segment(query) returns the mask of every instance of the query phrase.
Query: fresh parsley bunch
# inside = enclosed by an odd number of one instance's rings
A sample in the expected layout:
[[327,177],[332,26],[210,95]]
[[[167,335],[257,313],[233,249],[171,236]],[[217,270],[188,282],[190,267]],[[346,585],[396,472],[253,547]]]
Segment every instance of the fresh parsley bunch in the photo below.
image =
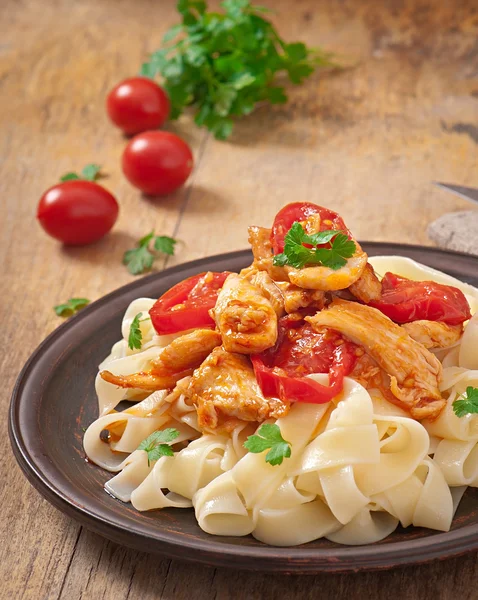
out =
[[171,102],[171,119],[177,119],[186,106],[192,105],[197,109],[195,120],[197,125],[206,127],[219,139],[225,139],[232,133],[233,119],[251,113],[259,102],[266,101],[275,104],[287,102],[285,88],[276,84],[276,75],[285,74],[293,84],[301,84],[318,66],[332,66],[331,55],[317,49],[311,49],[301,42],[287,43],[281,38],[272,23],[261,15],[268,9],[251,5],[250,0],[226,0],[221,3],[225,13],[207,12],[207,3],[202,0],[179,0],[177,8],[182,17],[182,23],[171,28],[163,37],[163,47],[151,55],[149,62],[142,65],[141,74],[153,78],[159,73],[164,78],[164,85]]

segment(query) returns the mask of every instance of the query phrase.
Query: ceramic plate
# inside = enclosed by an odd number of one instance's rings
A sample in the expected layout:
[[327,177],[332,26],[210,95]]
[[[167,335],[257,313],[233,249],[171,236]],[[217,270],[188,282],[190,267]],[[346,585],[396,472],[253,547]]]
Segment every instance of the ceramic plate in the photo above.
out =
[[[173,509],[142,513],[108,495],[102,486],[111,475],[85,460],[82,444],[83,430],[98,416],[94,383],[98,364],[107,356],[113,343],[119,339],[122,316],[129,303],[137,297],[158,297],[178,281],[202,271],[239,270],[251,263],[251,251],[241,251],[202,259],[142,278],[98,300],[55,330],[35,351],[21,372],[13,393],[9,418],[9,430],[15,456],[30,482],[53,505],[88,528],[118,543],[146,552],[156,552],[169,557],[213,565],[256,570],[296,573],[331,571],[339,572],[378,569],[449,557],[478,548],[478,489],[468,489],[459,507],[450,532],[444,533],[418,528],[399,529],[383,541],[372,545],[345,547],[322,539],[298,547],[278,548],[265,545],[250,537],[217,537],[206,534],[197,525],[193,510]],[[380,243],[364,243],[368,255],[401,254],[446,272],[478,287],[478,260],[472,256],[423,247]]]

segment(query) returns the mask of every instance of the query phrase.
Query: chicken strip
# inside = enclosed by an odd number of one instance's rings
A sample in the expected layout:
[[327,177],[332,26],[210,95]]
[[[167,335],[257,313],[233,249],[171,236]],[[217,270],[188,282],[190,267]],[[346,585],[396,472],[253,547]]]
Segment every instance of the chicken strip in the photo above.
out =
[[325,304],[325,292],[318,290],[306,290],[298,287],[286,281],[274,281],[266,271],[259,271],[253,267],[248,267],[247,269],[243,269],[240,274],[253,284],[260,288],[265,297],[270,301],[276,313],[279,318],[285,314],[295,313],[301,309],[306,308],[321,310]]
[[218,328],[221,334],[224,348],[230,352],[238,352],[244,354],[252,354],[259,353],[274,345],[277,339],[277,316],[271,303],[263,294],[259,288],[253,285],[244,278],[233,272],[226,280],[219,294],[215,307],[212,312]]
[[371,264],[368,261],[363,272],[359,279],[349,287],[349,291],[359,300],[367,304],[372,301],[375,301],[380,299],[382,291],[382,286],[380,281],[376,275]]
[[272,246],[270,238],[271,236],[271,229],[257,226],[250,226],[248,229],[248,240],[251,245],[253,255],[255,260],[259,260],[271,257],[272,255]]
[[278,317],[284,316],[285,312],[284,299],[282,291],[269,275],[264,271],[258,271],[254,269],[247,275],[246,279],[255,286],[259,288],[264,296],[271,304]]
[[400,326],[415,340],[420,343],[428,349],[437,348],[447,348],[457,343],[460,339],[463,333],[463,324],[451,325],[438,321],[419,320],[403,324]]
[[253,267],[257,270],[268,273],[273,281],[288,281],[288,277],[286,268],[273,265],[273,255],[272,246],[270,238],[272,229],[255,226],[250,226],[248,229],[249,235],[248,240],[251,245],[254,258]]
[[294,313],[304,308],[310,308],[320,310],[325,306],[325,292],[318,290],[305,290],[287,282],[277,282],[277,285],[283,296],[283,300],[285,311],[289,314]]
[[[354,366],[350,374],[351,377],[367,389],[371,389],[376,388],[383,392],[389,391],[389,377],[371,356],[365,353],[362,348],[357,348],[356,353],[358,355]],[[390,391],[387,395],[391,396]]]
[[412,339],[405,330],[376,309],[354,302],[335,300],[328,308],[306,319],[316,328],[328,327],[341,333],[355,343],[361,345],[364,349],[390,377],[390,393],[417,419],[436,418],[447,402],[441,396],[438,386],[442,375],[442,367],[438,359],[421,344]]
[[151,391],[173,388],[177,381],[188,375],[192,374],[193,370],[199,366],[215,347],[221,345],[221,336],[217,331],[206,329],[197,329],[174,340],[162,350],[159,357],[151,362],[151,370],[129,375],[115,375],[106,370],[101,372],[100,376],[106,381],[123,388],[136,388]]
[[301,288],[326,291],[334,291],[348,288],[360,278],[367,264],[367,254],[363,251],[358,243],[354,240],[356,247],[355,252],[351,258],[347,259],[347,264],[336,270],[323,266],[317,266],[305,267],[301,269],[296,269],[292,267],[285,267],[289,278],[290,282]]
[[268,399],[264,398],[255,377],[249,358],[241,354],[229,353],[221,347],[215,349],[194,373],[189,384],[186,395],[197,407],[198,422],[200,428],[205,431],[214,431],[219,429],[226,431],[232,430],[239,421],[261,422],[271,417],[278,418],[287,414],[290,406],[277,399]]

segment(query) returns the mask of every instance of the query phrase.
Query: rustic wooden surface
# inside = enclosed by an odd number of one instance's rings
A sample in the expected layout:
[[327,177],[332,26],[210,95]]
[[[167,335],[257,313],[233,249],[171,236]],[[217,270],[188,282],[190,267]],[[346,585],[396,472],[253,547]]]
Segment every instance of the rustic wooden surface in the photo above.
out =
[[[122,252],[154,227],[157,232],[177,236],[182,242],[171,264],[246,246],[246,226],[251,223],[267,225],[279,206],[288,201],[312,200],[341,211],[351,229],[362,239],[428,243],[425,230],[427,223],[445,212],[469,208],[467,204],[429,185],[434,178],[478,186],[478,6],[475,0],[463,1],[283,0],[260,2],[276,8],[275,20],[285,37],[322,45],[338,53],[355,68],[312,78],[305,86],[292,90],[290,104],[273,109],[262,108],[238,126],[231,142],[217,142],[185,118],[170,127],[192,143],[197,165],[188,185],[172,197],[157,202],[141,198],[120,175],[119,159],[125,140],[107,122],[103,106],[106,91],[121,78],[135,73],[148,52],[156,48],[165,29],[175,22],[174,0],[3,0],[1,13],[0,68],[0,186],[0,263],[2,270],[1,324],[3,329],[0,451],[1,479],[0,597],[9,599],[100,598],[113,599],[250,598],[389,598],[476,598],[477,556],[472,555],[435,564],[380,573],[335,576],[295,577],[242,573],[190,565],[126,550],[86,531],[51,507],[31,488],[14,462],[7,437],[6,416],[10,393],[21,366],[38,343],[59,324],[50,307],[74,295],[95,299],[133,279],[121,264]],[[121,215],[112,235],[89,248],[65,249],[44,235],[35,221],[35,207],[41,193],[62,174],[89,162],[101,163],[110,176],[105,182],[121,202]]]

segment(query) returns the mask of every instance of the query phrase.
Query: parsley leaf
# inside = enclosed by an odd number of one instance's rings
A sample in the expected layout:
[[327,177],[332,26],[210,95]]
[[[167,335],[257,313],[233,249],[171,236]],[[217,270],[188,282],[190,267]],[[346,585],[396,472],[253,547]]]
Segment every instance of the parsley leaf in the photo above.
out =
[[167,428],[167,429],[155,431],[142,441],[138,447],[138,450],[145,450],[148,456],[148,466],[150,466],[150,461],[155,461],[164,456],[172,456],[175,454],[169,444],[180,435],[179,431],[174,428]]
[[63,182],[73,180],[79,180],[94,181],[100,176],[101,166],[94,164],[87,164],[83,169],[80,176],[77,172],[69,172],[62,176],[59,180]]
[[129,272],[134,275],[140,274],[152,268],[154,257],[148,249],[147,245],[138,245],[137,248],[129,250],[124,253],[123,262],[127,267]]
[[252,453],[260,453],[270,448],[264,459],[273,466],[282,464],[284,458],[289,458],[291,455],[291,450],[290,443],[283,439],[279,426],[275,424],[269,424],[265,423],[257,430],[256,434],[249,436],[243,446]]
[[91,300],[84,298],[71,298],[65,303],[54,306],[54,310],[57,315],[61,317],[66,318],[71,316],[89,304]]
[[77,173],[73,172],[68,172],[60,178],[60,181],[63,182],[73,180],[78,180],[81,178],[80,177]]
[[161,74],[171,103],[171,119],[177,119],[187,106],[193,106],[196,112],[195,121],[197,125],[206,127],[219,139],[226,139],[232,133],[234,118],[249,114],[257,104],[267,101],[274,105],[288,100],[284,88],[275,85],[276,79],[285,74],[293,84],[300,84],[318,67],[335,66],[330,55],[319,49],[308,48],[303,42],[286,43],[280,36],[273,24],[263,16],[267,9],[252,5],[250,0],[223,0],[221,12],[207,12],[207,3],[202,0],[178,0],[177,9],[183,21],[169,29],[163,38],[163,46],[151,55],[149,61],[142,65],[140,74],[152,78]]
[[175,244],[178,242],[175,239],[167,236],[157,236],[154,243],[154,248],[158,251],[170,255],[174,255]]
[[[161,253],[169,255],[174,255],[174,247],[177,242],[175,239],[167,236],[155,236],[154,231],[141,238],[138,242],[136,248],[128,250],[123,254],[123,264],[126,265],[131,274],[137,275],[151,269],[157,253]],[[153,251],[149,248],[150,243],[154,238]]]
[[[299,222],[295,222],[291,227],[285,237],[284,244],[284,252],[273,257],[273,264],[276,266],[282,266],[289,265],[299,269],[309,265],[321,265],[329,268],[333,270],[337,270],[346,264],[346,259],[352,257],[356,249],[356,244],[343,233],[333,230],[327,230],[311,235],[307,235],[303,227]],[[317,245],[330,244],[330,248],[316,248]],[[314,247],[310,248],[303,245],[307,244]]]
[[130,328],[128,339],[128,346],[131,350],[136,349],[141,349],[142,345],[142,332],[140,327],[140,323],[146,319],[141,320],[143,312],[139,312],[134,318],[131,323]]
[[95,181],[96,179],[99,175],[101,168],[101,166],[96,164],[87,164],[83,169],[81,175],[82,175],[82,179],[90,181]]
[[478,389],[471,386],[468,386],[465,393],[461,395],[458,399],[453,402],[453,409],[457,417],[461,417],[460,418],[469,414],[474,414],[478,413]]

